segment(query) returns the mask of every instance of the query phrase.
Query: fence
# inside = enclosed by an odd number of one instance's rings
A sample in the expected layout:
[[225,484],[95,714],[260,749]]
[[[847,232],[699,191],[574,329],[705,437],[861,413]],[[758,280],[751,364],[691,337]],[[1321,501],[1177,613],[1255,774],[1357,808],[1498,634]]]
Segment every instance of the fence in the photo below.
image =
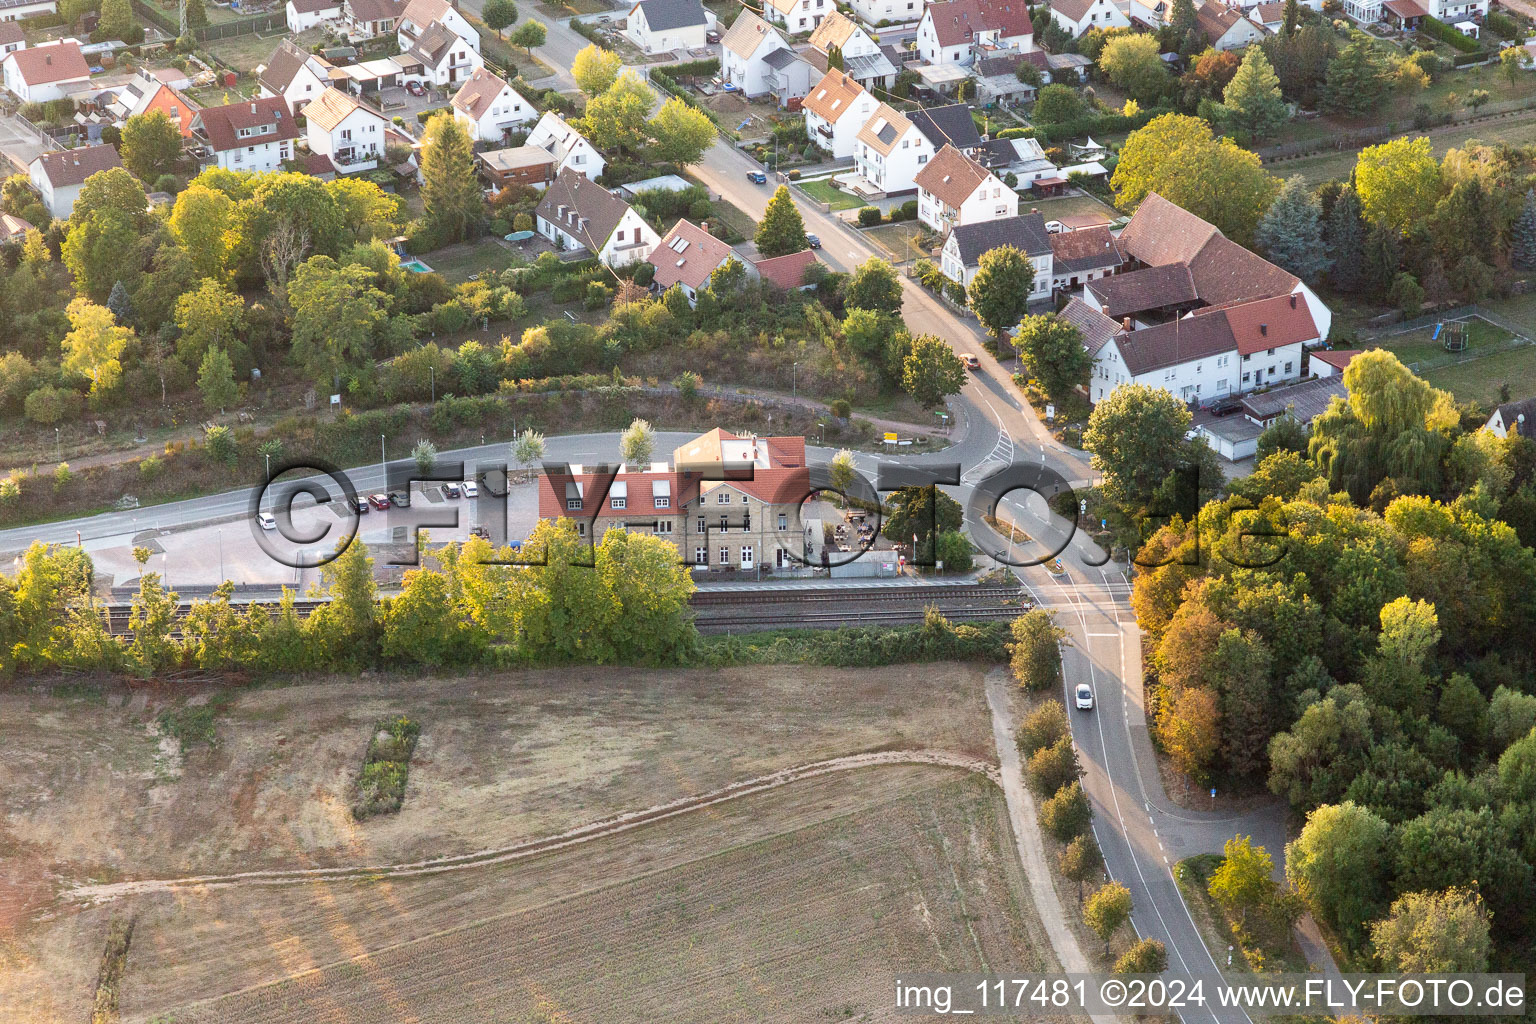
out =
[[[265,13],[251,16],[240,20],[208,25],[193,31],[195,39],[203,42],[250,34],[257,34],[279,28],[286,29],[286,16],[282,13]],[[156,26],[173,38],[179,36],[180,31],[179,16],[172,16],[146,0],[131,0],[132,10],[146,21]]]
[[1393,137],[1450,125],[1459,125],[1494,119],[1536,108],[1536,99],[1528,98],[1484,105],[1476,110],[1453,115],[1449,121],[1423,129],[1400,130],[1398,124],[1390,123],[1348,132],[1330,134],[1328,138],[1293,142],[1259,149],[1257,153],[1263,162],[1268,163],[1328,152],[1355,149],[1379,143]]

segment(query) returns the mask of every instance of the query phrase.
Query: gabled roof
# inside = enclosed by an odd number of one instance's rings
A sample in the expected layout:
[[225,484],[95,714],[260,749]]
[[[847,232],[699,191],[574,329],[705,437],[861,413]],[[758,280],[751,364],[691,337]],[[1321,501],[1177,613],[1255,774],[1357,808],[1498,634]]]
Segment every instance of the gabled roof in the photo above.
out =
[[1197,302],[1199,298],[1188,264],[1175,263],[1116,275],[1091,282],[1087,288],[1105,314],[1116,319],[1145,311],[1171,306]]
[[1365,350],[1357,349],[1350,349],[1336,350],[1315,350],[1309,353],[1311,360],[1322,362],[1340,371],[1344,370],[1354,358]]
[[743,59],[750,59],[771,39],[777,41],[776,46],[788,48],[780,36],[762,19],[750,10],[744,8],[722,38],[722,46]]
[[1249,355],[1288,345],[1318,341],[1318,331],[1310,312],[1309,305],[1302,296],[1292,293],[1226,306],[1219,310],[1197,310],[1195,316],[1221,316],[1225,318],[1240,354]]
[[1120,236],[1121,243],[1133,257],[1153,266],[1176,262],[1191,262],[1207,242],[1220,233],[1214,226],[1151,191],[1145,198]]
[[1490,422],[1497,415],[1507,435],[1514,432],[1526,437],[1536,436],[1536,397],[1527,397],[1498,405],[1490,416]]
[[1097,0],[1051,0],[1050,5],[1051,10],[1060,14],[1068,20],[1074,23],[1080,22],[1090,11]]
[[361,110],[383,121],[383,116],[363,105],[350,95],[333,87],[328,87],[314,100],[304,107],[304,113],[308,123],[328,132],[335,128],[352,113]]
[[1225,317],[1217,315],[1186,317],[1162,324],[1118,335],[1114,340],[1130,372],[1137,375],[1234,350],[1236,345]]
[[858,132],[857,139],[875,149],[883,155],[888,155],[894,150],[896,143],[915,127],[907,117],[887,104],[882,102]]
[[944,106],[917,110],[907,116],[912,124],[928,138],[936,151],[947,143],[961,150],[972,150],[982,146],[982,141],[970,113],[970,107],[964,104],[950,104]]
[[1179,262],[1188,264],[1197,298],[1208,305],[1288,293],[1296,287],[1299,279],[1227,238],[1212,225],[1154,193],[1149,193],[1118,238],[1123,252],[1154,267]]
[[528,138],[528,144],[541,146],[555,155],[562,163],[579,144],[585,145],[596,153],[595,148],[555,111],[546,111],[540,118]]
[[[200,125],[214,151],[223,152],[250,145],[254,142],[265,142],[296,139],[298,135],[297,127],[286,102],[281,96],[252,99],[217,107],[204,108],[196,114],[194,125]],[[275,130],[256,139],[240,138],[239,130],[269,123]],[[306,108],[306,112],[312,111],[319,101]]]
[[1285,3],[1280,0],[1258,4],[1250,13],[1250,17],[1256,16],[1260,23],[1266,25],[1283,23]]
[[918,187],[931,194],[950,207],[958,208],[991,176],[990,172],[952,146],[947,144],[918,171],[913,180]]
[[647,258],[656,268],[654,282],[663,291],[679,283],[696,290],[707,284],[711,273],[727,259],[733,258],[733,251],[729,245],[686,219],[680,219]]
[[838,70],[828,72],[803,100],[802,108],[830,122],[835,122],[852,106],[859,95],[865,91],[855,80]]
[[4,45],[25,42],[25,33],[18,19],[0,22],[0,45]]
[[924,15],[932,17],[935,34],[941,46],[956,46],[972,42],[977,34],[995,30],[1004,38],[1032,34],[1032,27],[1026,4],[1021,0],[940,0],[928,4]]
[[402,13],[401,18],[410,20],[414,24],[425,28],[435,21],[439,21],[454,8],[445,0],[409,0]]
[[786,291],[798,288],[805,283],[805,274],[810,266],[819,262],[813,250],[807,249],[800,252],[755,261],[754,265],[762,279]]
[[86,78],[90,76],[90,69],[81,52],[79,45],[71,40],[18,50],[6,55],[5,59],[14,61],[22,81],[30,87]]
[[451,102],[454,108],[462,111],[477,121],[486,113],[503,90],[508,88],[508,84],[492,72],[484,68],[475,70],[455,94]]
[[328,10],[338,10],[342,7],[341,0],[288,0],[294,4],[296,13],[303,14],[316,14]]
[[811,47],[825,54],[832,47],[844,48],[854,33],[860,31],[859,27],[855,22],[840,11],[835,10],[820,21],[808,40]]
[[[322,58],[303,50],[290,39],[284,39],[269,58],[258,79],[262,86],[272,92],[280,95],[286,90],[301,69],[311,60],[316,61],[324,71],[332,66]],[[326,80],[323,75],[318,75],[323,84]]]
[[1040,256],[1051,252],[1050,238],[1046,230],[1043,216],[1036,212],[957,226],[951,231],[951,237],[958,249],[963,266],[975,266],[983,253],[1007,245],[1011,245],[1028,256]]
[[1115,238],[1106,227],[1099,226],[1076,231],[1055,233],[1050,236],[1053,253],[1053,266],[1056,272],[1076,272],[1119,267],[1124,261]]
[[40,163],[43,174],[55,189],[82,184],[90,176],[98,172],[123,166],[116,148],[108,143],[69,150],[45,153],[36,158],[32,163]]
[[1107,341],[1116,335],[1121,325],[1075,296],[1057,314],[1059,318],[1076,326],[1090,355],[1097,355]]
[[1234,26],[1245,19],[1241,10],[1227,7],[1218,0],[1207,0],[1197,8],[1197,23],[1201,31],[1212,44],[1216,43]]
[[437,67],[453,46],[462,41],[460,35],[440,21],[434,21],[417,37],[408,54],[422,60],[430,67]]
[[629,205],[611,194],[608,190],[568,167],[547,187],[536,209],[536,216],[559,227],[564,232],[579,240],[594,254],[598,253],[630,209]]
[[653,31],[664,31],[708,24],[708,18],[700,0],[640,0],[630,9],[631,16],[637,9],[643,12],[647,26]]
[[1415,0],[1386,0],[1383,6],[1405,19],[1428,16],[1428,11]]
[[346,0],[346,6],[355,20],[362,22],[373,22],[393,19],[397,19],[403,15],[406,5],[405,0]]

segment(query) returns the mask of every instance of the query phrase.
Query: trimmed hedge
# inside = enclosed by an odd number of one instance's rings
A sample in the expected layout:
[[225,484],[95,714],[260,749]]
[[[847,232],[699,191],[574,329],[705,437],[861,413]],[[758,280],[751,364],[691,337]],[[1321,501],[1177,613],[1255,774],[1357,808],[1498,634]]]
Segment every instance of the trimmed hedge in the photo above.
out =
[[1043,144],[1057,144],[1071,139],[1094,134],[1107,134],[1133,131],[1142,127],[1158,116],[1174,112],[1170,107],[1155,107],[1141,110],[1135,115],[1110,114],[1092,115],[1060,123],[1035,126],[1034,137]]
[[1009,622],[993,622],[953,625],[940,617],[940,622],[894,627],[847,627],[836,630],[781,630],[701,638],[699,661],[709,667],[756,664],[812,664],[833,667],[879,666],[903,663],[945,661],[1002,662],[1008,660]]
[[1432,16],[1425,16],[1421,24],[1421,31],[1432,38],[1445,43],[1463,53],[1479,52],[1482,48],[1479,42]]

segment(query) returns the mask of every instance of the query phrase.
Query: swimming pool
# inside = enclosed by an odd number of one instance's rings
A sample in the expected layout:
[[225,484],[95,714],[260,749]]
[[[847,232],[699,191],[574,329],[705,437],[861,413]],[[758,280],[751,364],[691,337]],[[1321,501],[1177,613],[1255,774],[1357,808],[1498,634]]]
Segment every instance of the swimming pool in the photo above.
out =
[[400,263],[402,268],[415,273],[427,273],[432,272],[432,268],[417,258]]

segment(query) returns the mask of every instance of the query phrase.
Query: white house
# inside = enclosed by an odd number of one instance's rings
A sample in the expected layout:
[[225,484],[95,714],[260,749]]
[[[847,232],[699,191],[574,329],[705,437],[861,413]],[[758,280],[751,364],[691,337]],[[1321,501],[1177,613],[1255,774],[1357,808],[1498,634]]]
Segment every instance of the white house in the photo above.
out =
[[401,15],[396,27],[397,41],[401,53],[409,52],[434,23],[440,24],[461,38],[476,51],[480,51],[481,43],[478,31],[460,11],[448,0],[410,0]]
[[1431,0],[1424,0],[1423,4],[1430,15],[1445,23],[1454,25],[1456,22],[1469,20],[1480,24],[1486,16],[1490,8],[1489,0]]
[[1197,10],[1197,24],[1213,48],[1220,50],[1241,50],[1253,43],[1262,41],[1266,34],[1264,29],[1245,16],[1240,7],[1229,7],[1217,0],[1207,0]]
[[192,140],[206,148],[205,162],[226,170],[262,172],[279,170],[283,162],[293,159],[298,132],[296,122],[284,99],[280,96],[256,98],[218,107],[203,108],[196,113],[191,124]]
[[422,68],[421,77],[432,84],[449,85],[463,81],[484,65],[484,60],[477,47],[442,22],[433,22],[416,40],[413,46],[402,56],[401,61],[413,59],[420,62]]
[[1051,0],[1049,9],[1052,20],[1075,38],[1093,29],[1129,28],[1131,24],[1129,16],[1110,0]]
[[311,155],[325,158],[341,174],[373,169],[384,158],[390,122],[381,114],[338,89],[329,88],[309,105],[306,111],[306,136]]
[[812,31],[822,18],[836,9],[835,0],[766,0],[763,6],[764,17],[771,22],[786,28],[794,35]]
[[664,293],[676,284],[692,305],[696,302],[697,292],[707,285],[714,270],[731,262],[741,262],[731,246],[685,219],[680,219],[649,255],[648,260],[655,268],[653,287],[657,293]]
[[624,36],[647,54],[660,54],[682,49],[702,48],[707,45],[707,36],[715,24],[714,16],[697,0],[640,0],[628,12]]
[[1285,4],[1280,0],[1270,0],[1270,2],[1259,3],[1247,11],[1247,17],[1262,28],[1269,34],[1274,34],[1280,31],[1284,23],[1284,14]]
[[539,233],[564,249],[585,248],[606,265],[617,267],[647,259],[660,242],[659,236],[627,203],[572,169],[564,169],[544,192],[535,212],[536,227]]
[[834,49],[841,55],[844,71],[867,89],[891,88],[897,73],[896,67],[870,35],[850,18],[839,11],[833,11],[822,20],[810,37],[810,47],[824,58],[829,58]]
[[940,268],[946,277],[965,287],[969,286],[979,268],[979,260],[984,253],[1005,246],[1012,246],[1029,257],[1036,273],[1027,299],[1032,302],[1049,299],[1054,270],[1052,248],[1042,215],[1036,211],[1020,215],[959,226],[952,230],[941,251]]
[[258,73],[258,82],[261,96],[283,98],[295,115],[301,114],[306,105],[321,94],[329,86],[329,74],[333,66],[322,57],[305,51],[292,41],[284,39]]
[[790,50],[788,43],[766,22],[750,10],[744,8],[721,39],[721,70],[725,81],[738,88],[750,99],[771,92],[768,79],[774,71],[765,58],[776,50]]
[[926,136],[905,116],[883,102],[856,136],[855,161],[856,173],[876,191],[887,195],[912,191],[916,188],[915,175],[934,156],[934,148]]
[[287,0],[285,8],[287,26],[291,32],[296,33],[305,31],[329,20],[341,20],[343,8],[341,0]]
[[1536,398],[1523,398],[1497,406],[1485,425],[1496,437],[1506,439],[1510,433],[1516,433],[1524,437],[1536,437]]
[[556,172],[571,169],[594,180],[603,173],[606,163],[605,158],[586,140],[553,111],[546,111],[531,131],[525,145],[541,147],[556,157]]
[[843,72],[834,70],[829,72],[810,90],[802,105],[808,136],[819,147],[839,159],[851,157],[856,150],[858,133],[871,118],[878,105],[873,96]]
[[342,19],[349,38],[355,40],[370,39],[386,35],[393,35],[406,6],[406,0],[343,0]]
[[969,65],[976,59],[1003,50],[1029,51],[1034,49],[1033,30],[1026,4],[1016,0],[938,0],[927,5],[916,34],[918,54],[930,64],[949,64]]
[[108,143],[69,150],[45,153],[32,160],[28,167],[28,177],[41,195],[44,206],[55,219],[63,220],[69,217],[85,181],[93,174],[122,166],[117,150]]
[[89,81],[90,70],[77,42],[68,40],[15,50],[6,54],[0,60],[5,88],[23,102],[45,102],[65,97],[70,88]]
[[931,160],[918,171],[914,179],[918,189],[918,220],[942,236],[956,226],[1017,216],[1019,202],[1017,194],[997,176],[950,145],[944,145]]
[[3,0],[0,4],[0,22],[13,21],[18,21],[43,14],[53,14],[57,12],[57,0]]
[[517,127],[533,120],[536,109],[508,84],[489,70],[482,68],[475,70],[453,97],[451,105],[455,119],[463,123],[474,141],[500,142]]
[[1311,350],[1308,355],[1308,371],[1310,375],[1322,378],[1341,375],[1355,356],[1365,350],[1357,349],[1338,349],[1322,350]]
[[25,32],[19,23],[15,21],[0,21],[0,60],[4,55],[27,47]]
[[882,27],[887,24],[910,25],[921,18],[925,5],[922,0],[851,0],[849,7],[864,24],[871,27]]

